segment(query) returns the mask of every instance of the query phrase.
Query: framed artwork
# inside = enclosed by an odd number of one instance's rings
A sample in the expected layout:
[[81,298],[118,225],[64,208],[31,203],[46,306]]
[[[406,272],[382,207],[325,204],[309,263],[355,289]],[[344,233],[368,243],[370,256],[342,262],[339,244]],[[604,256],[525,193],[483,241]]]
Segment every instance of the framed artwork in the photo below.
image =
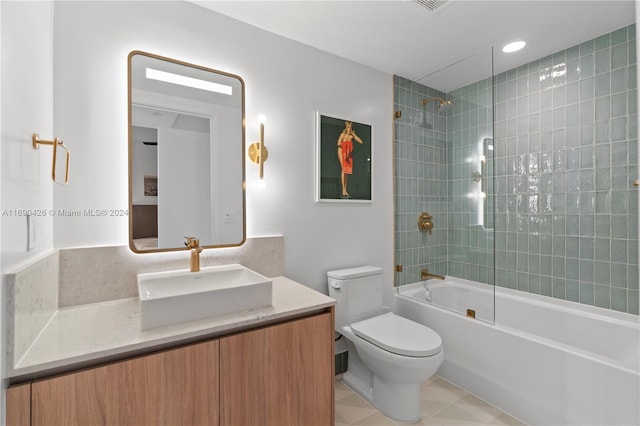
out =
[[144,175],[144,195],[147,196],[157,196],[157,176],[151,175]]
[[368,203],[372,202],[372,126],[346,118],[326,115],[318,112],[316,119],[317,136],[316,141],[317,146],[316,159],[316,202],[353,202]]

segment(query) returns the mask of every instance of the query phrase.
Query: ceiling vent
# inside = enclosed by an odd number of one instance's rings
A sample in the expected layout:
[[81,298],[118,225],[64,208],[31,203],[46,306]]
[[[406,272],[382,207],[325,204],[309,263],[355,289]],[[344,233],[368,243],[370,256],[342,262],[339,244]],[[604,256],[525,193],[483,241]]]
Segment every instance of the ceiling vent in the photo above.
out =
[[431,12],[439,12],[443,7],[444,6],[453,1],[451,0],[414,0],[414,2],[422,6],[427,9]]

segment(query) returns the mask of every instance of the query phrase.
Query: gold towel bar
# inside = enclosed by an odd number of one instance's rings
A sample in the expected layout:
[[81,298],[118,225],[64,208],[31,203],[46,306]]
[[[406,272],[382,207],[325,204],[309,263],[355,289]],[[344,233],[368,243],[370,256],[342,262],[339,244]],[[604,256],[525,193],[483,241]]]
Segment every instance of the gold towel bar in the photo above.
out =
[[65,146],[63,141],[56,137],[53,141],[49,140],[40,140],[39,135],[34,133],[32,136],[32,143],[34,149],[39,149],[39,145],[53,145],[52,174],[52,180],[57,183],[56,178],[56,172],[57,150],[58,146],[62,147],[66,151],[66,156],[65,175],[64,184],[67,185],[69,178],[69,165],[70,153],[69,149]]

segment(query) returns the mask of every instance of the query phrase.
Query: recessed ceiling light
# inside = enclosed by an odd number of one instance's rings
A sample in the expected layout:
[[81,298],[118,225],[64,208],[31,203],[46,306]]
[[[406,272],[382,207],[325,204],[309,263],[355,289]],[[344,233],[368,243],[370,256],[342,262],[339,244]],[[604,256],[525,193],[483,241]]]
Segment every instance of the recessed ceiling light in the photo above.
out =
[[507,44],[503,47],[502,51],[506,53],[512,53],[520,50],[527,44],[525,43],[527,42],[519,40],[521,41],[515,41]]

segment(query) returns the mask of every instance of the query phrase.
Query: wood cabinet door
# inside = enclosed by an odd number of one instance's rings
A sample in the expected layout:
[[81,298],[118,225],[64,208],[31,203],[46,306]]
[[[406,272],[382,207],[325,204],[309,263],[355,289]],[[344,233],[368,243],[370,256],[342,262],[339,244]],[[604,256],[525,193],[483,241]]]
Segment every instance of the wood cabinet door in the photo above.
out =
[[217,425],[219,421],[219,340],[213,340],[132,359],[32,383],[32,418],[34,426],[43,425],[49,426],[138,425]]
[[6,391],[6,422],[7,426],[30,426],[31,424],[30,410],[31,406],[31,382],[11,387]]
[[221,425],[232,426],[262,425],[267,426],[310,426],[334,424],[334,387],[333,311],[323,314],[239,334],[220,339],[221,386],[220,391]]

